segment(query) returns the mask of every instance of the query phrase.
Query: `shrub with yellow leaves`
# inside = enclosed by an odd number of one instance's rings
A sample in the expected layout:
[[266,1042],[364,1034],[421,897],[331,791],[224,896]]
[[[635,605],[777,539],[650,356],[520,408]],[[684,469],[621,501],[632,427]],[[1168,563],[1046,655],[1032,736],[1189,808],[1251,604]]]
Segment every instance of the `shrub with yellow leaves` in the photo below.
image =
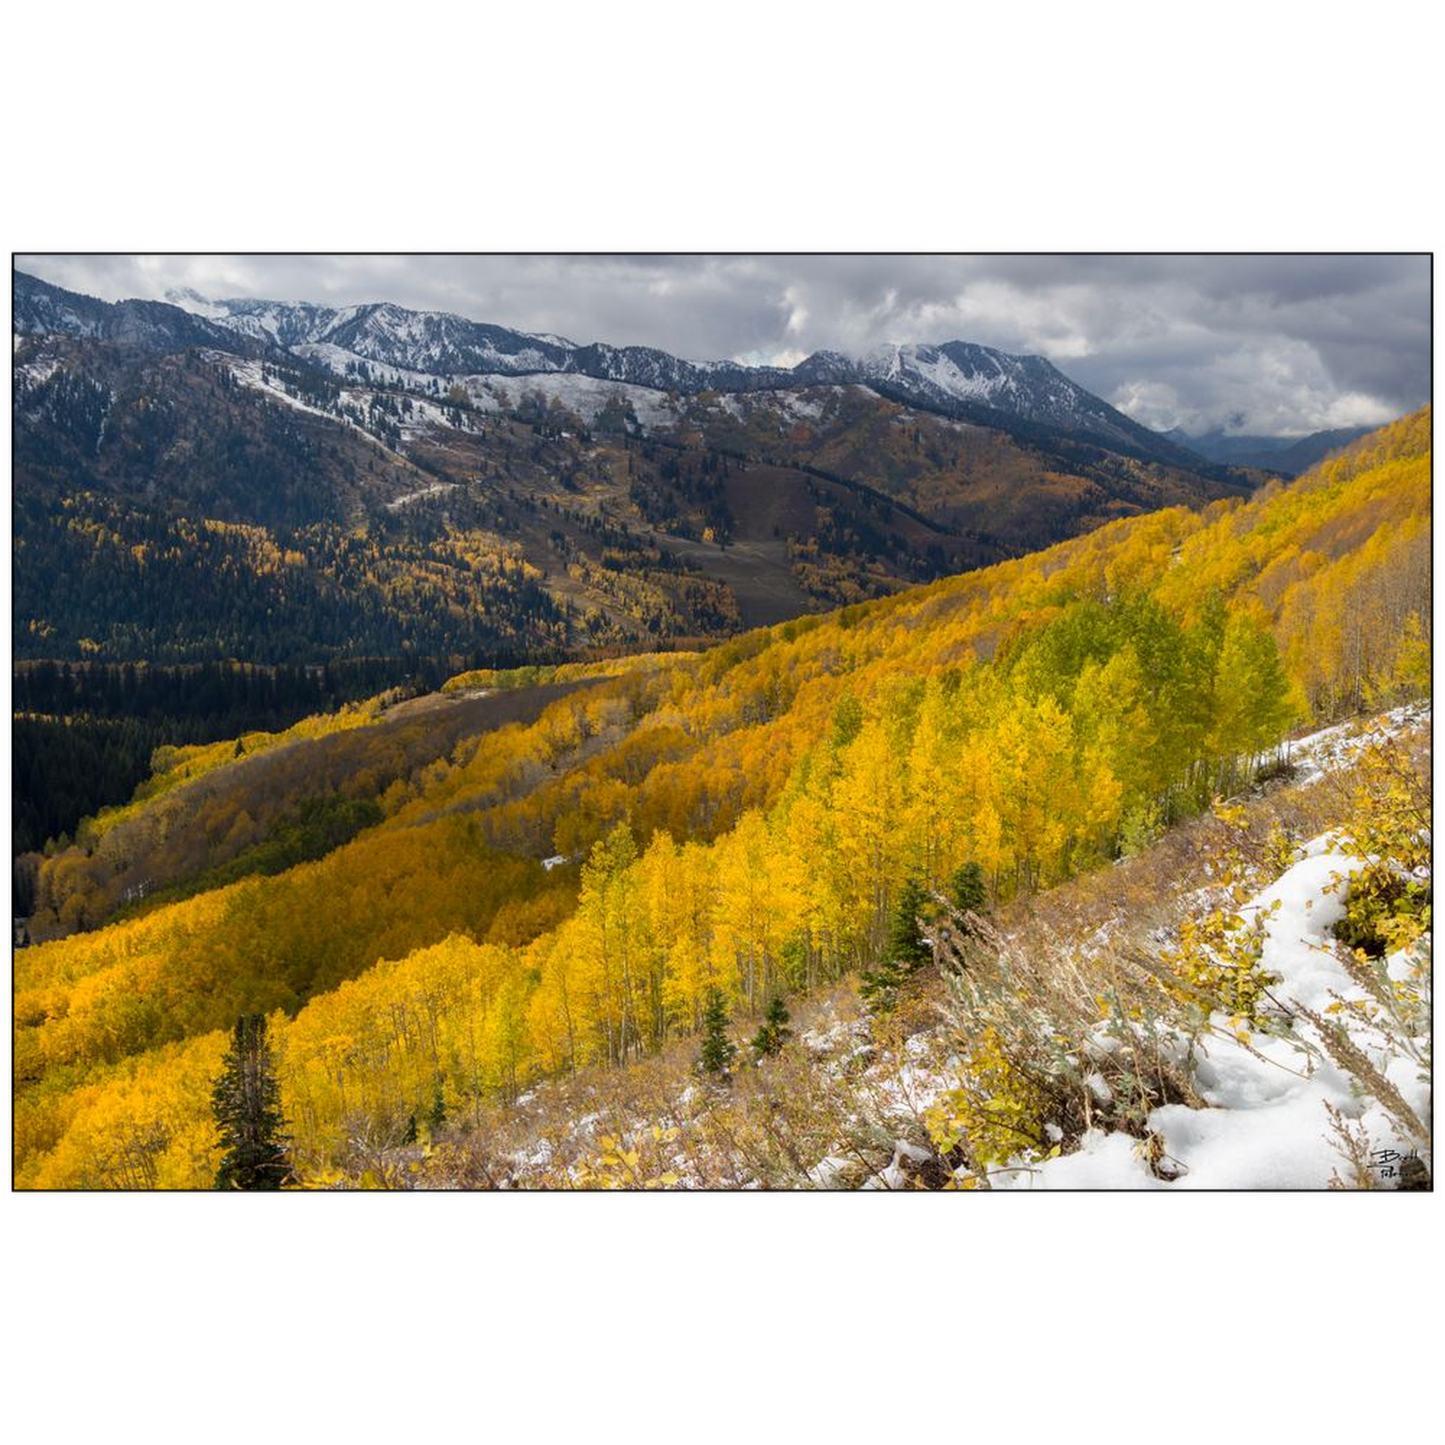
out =
[[[671,1169],[655,1173],[643,1163],[641,1151],[634,1138],[604,1135],[597,1140],[602,1151],[590,1163],[581,1167],[573,1178],[577,1188],[612,1190],[648,1190],[674,1188],[680,1184],[681,1177]],[[654,1124],[649,1131],[654,1154],[659,1146],[675,1142],[681,1133],[677,1127],[664,1127]]]
[[1229,1014],[1237,1031],[1261,1024],[1260,1010],[1270,985],[1277,981],[1261,964],[1266,918],[1280,907],[1278,900],[1251,919],[1218,907],[1200,919],[1185,919],[1181,926],[1178,947],[1163,954],[1163,962],[1174,972],[1172,991],[1181,1001],[1195,1003],[1207,1013],[1219,1011]]
[[1410,765],[1388,738],[1380,736],[1363,749],[1355,775],[1350,822],[1342,835],[1345,850],[1366,864],[1351,878],[1345,917],[1336,927],[1336,936],[1363,957],[1378,958],[1408,948],[1431,929],[1431,814],[1428,777]]
[[961,1148],[978,1168],[1004,1165],[1017,1156],[1029,1161],[1058,1154],[1058,1145],[1049,1146],[1045,1128],[1049,1095],[1009,1048],[997,1029],[989,1025],[970,1043],[962,1065],[960,1086],[948,1091],[924,1117],[933,1143],[944,1157]]

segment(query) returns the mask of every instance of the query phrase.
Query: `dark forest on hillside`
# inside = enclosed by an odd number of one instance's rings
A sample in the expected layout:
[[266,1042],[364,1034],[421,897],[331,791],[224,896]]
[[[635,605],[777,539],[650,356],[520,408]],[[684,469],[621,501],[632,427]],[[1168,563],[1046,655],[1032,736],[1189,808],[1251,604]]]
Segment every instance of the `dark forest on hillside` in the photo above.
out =
[[13,748],[12,847],[17,857],[73,833],[77,822],[102,808],[126,801],[150,774],[152,754],[160,746],[205,743],[251,731],[283,731],[302,718],[398,687],[411,691],[432,690],[464,667],[490,664],[489,654],[422,658],[369,658],[338,660],[322,666],[271,667],[225,662],[173,666],[43,661],[17,663],[13,669]]

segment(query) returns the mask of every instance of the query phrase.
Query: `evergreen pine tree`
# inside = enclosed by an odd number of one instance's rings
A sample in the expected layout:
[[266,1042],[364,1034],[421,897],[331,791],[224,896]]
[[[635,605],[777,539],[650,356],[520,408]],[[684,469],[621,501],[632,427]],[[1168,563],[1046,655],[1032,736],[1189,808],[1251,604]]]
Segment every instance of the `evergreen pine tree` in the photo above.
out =
[[928,903],[928,895],[920,879],[911,875],[903,883],[890,923],[887,950],[883,959],[876,968],[862,972],[859,993],[866,1007],[875,1012],[887,1012],[894,1006],[898,992],[909,977],[932,961],[932,948],[922,934],[918,922]]
[[238,1018],[233,1032],[232,1045],[223,1062],[223,1071],[213,1087],[212,1104],[224,1153],[214,1181],[218,1189],[279,1190],[289,1178],[279,1092],[272,1065],[265,1017],[259,1014]]
[[929,898],[922,882],[916,875],[909,875],[901,888],[890,925],[888,948],[889,958],[906,973],[912,973],[932,962],[931,946],[921,932],[917,918],[927,910]]
[[949,886],[952,904],[961,912],[986,913],[989,905],[988,894],[981,867],[975,862],[969,862],[960,867],[951,877]]
[[751,1042],[751,1046],[758,1058],[776,1055],[792,1035],[789,1012],[781,994],[774,994],[765,1013],[763,1022]]
[[876,968],[863,971],[860,976],[859,992],[861,1000],[867,1009],[876,1014],[891,1011],[896,1001],[897,993],[905,981],[905,972],[890,958],[885,958]]
[[703,1018],[703,1040],[698,1066],[703,1073],[726,1075],[736,1054],[736,1047],[728,1037],[726,1032],[729,1020],[725,997],[719,989],[713,989],[709,992]]
[[443,1127],[446,1121],[446,1108],[443,1082],[439,1077],[435,1083],[433,1102],[427,1118],[428,1128],[433,1135]]

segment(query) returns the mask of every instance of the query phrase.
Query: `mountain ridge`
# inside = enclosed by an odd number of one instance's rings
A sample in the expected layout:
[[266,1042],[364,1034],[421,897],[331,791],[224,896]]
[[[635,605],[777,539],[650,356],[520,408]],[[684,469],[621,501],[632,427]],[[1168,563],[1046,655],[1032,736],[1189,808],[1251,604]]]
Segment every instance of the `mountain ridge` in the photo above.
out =
[[197,345],[225,346],[229,331],[211,320],[165,302],[132,300],[110,303],[67,290],[16,271],[13,290],[15,336],[65,334],[104,340],[148,350],[182,349]]
[[1273,437],[1257,435],[1232,435],[1218,430],[1192,437],[1177,427],[1165,435],[1210,462],[1228,466],[1243,466],[1278,472],[1292,478],[1302,474],[1330,455],[1371,432],[1373,428],[1361,426],[1320,430],[1301,437]]
[[146,322],[153,343],[227,347],[227,335],[307,357],[339,375],[368,362],[442,378],[574,374],[671,393],[786,391],[817,384],[855,384],[914,405],[985,425],[1007,425],[1006,419],[1080,435],[1116,450],[1173,465],[1199,465],[1198,455],[1131,419],[1066,376],[1045,357],[1010,353],[971,341],[887,343],[856,358],[828,350],[815,352],[793,367],[753,366],[731,360],[689,361],[654,347],[573,342],[557,335],[526,332],[440,311],[416,311],[385,300],[338,308],[251,298],[209,299],[188,288],[170,291],[165,302],[104,303],[16,272],[16,330],[25,335],[60,329],[83,335],[108,335],[120,326],[113,307]]

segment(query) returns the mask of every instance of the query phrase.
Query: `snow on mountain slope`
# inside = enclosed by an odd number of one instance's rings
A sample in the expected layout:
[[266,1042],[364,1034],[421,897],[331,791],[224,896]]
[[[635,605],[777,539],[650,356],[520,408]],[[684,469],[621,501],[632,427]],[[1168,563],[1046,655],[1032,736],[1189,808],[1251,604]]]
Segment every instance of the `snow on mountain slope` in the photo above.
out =
[[435,483],[416,491],[404,494],[385,504],[387,511],[397,512],[415,501],[442,495],[455,491],[455,484],[447,483]]
[[[356,366],[364,366],[364,379],[378,386],[402,387],[414,394],[402,399],[403,410],[397,422],[401,436],[407,440],[443,430],[476,432],[482,429],[475,415],[425,395],[415,394],[432,388],[437,378],[371,361],[329,343],[299,344],[294,350],[346,379],[335,405],[324,408],[293,394],[275,375],[268,375],[260,361],[235,359],[213,351],[203,353],[211,360],[225,363],[240,383],[296,410],[345,423],[377,439],[368,418],[379,393],[356,381]],[[676,425],[683,409],[656,390],[569,373],[540,373],[505,379],[482,374],[450,378],[449,385],[461,386],[474,410],[486,414],[496,415],[529,395],[539,395],[545,404],[555,400],[590,425],[605,408],[623,401],[641,426]]]
[[970,343],[953,342],[943,347],[920,345],[892,345],[873,350],[855,364],[862,379],[909,386],[923,396],[948,400],[977,402],[1031,414],[1078,413],[1087,394],[1038,357],[1019,357]]
[[299,342],[288,348],[295,354],[312,361],[340,376],[364,375],[376,384],[418,390],[430,388],[435,378],[428,373],[390,365],[366,358],[329,342]]
[[1362,731],[1356,722],[1348,722],[1334,725],[1281,745],[1271,756],[1290,765],[1298,786],[1314,784],[1354,762],[1371,737],[1394,739],[1413,730],[1431,726],[1432,704],[1429,700],[1401,706],[1376,719],[1367,731]]
[[413,311],[387,302],[336,309],[245,299],[210,301],[189,290],[169,293],[173,303],[248,335],[267,337],[290,349],[317,355],[323,345],[373,363],[430,375],[469,371],[479,375],[570,372],[657,389],[695,392],[703,388],[748,390],[793,385],[811,380],[884,380],[914,386],[922,396],[986,402],[1037,393],[1040,366],[1048,368],[1054,400],[1072,401],[1074,393],[1087,395],[1037,358],[1020,358],[966,343],[932,346],[887,346],[854,361],[837,353],[819,353],[792,369],[750,366],[728,361],[690,362],[648,347],[615,347],[601,342],[583,346],[553,334],[533,334],[473,321],[450,313]]
[[479,375],[460,378],[475,404],[486,409],[500,409],[504,394],[514,404],[527,394],[538,393],[550,402],[554,399],[591,425],[601,412],[619,399],[630,408],[638,423],[644,427],[676,425],[684,410],[665,393],[656,389],[574,373],[527,374],[510,381]]
[[[395,461],[404,463],[405,459],[392,449],[365,421],[372,393],[353,389],[343,389],[336,406],[326,409],[293,394],[276,377],[267,374],[261,362],[254,360],[240,360],[217,352],[204,352],[208,359],[226,366],[241,385],[265,395],[268,399],[297,411],[329,421],[339,423],[363,435],[385,455]],[[431,424],[444,421],[439,408],[416,399],[412,404],[417,410],[401,428],[405,436],[409,425],[413,434]]]
[[127,346],[156,351],[172,351],[226,340],[227,331],[197,314],[160,302],[129,300],[112,304],[70,292],[18,272],[13,276],[13,331],[20,336],[38,336],[58,334],[101,339]]
[[[43,355],[33,356],[24,363],[17,362],[13,367],[13,383],[17,399],[24,393],[35,389],[51,377],[61,364],[59,357]],[[19,342],[24,339],[17,336],[15,341]]]
[[324,346],[364,361],[428,376],[565,370],[574,345],[555,338],[536,337],[443,312],[417,312],[386,302],[337,308],[245,298],[207,300],[188,290],[168,293],[174,303],[240,333],[304,354]]
[[980,407],[1064,432],[1083,433],[1106,444],[1186,464],[1190,457],[1173,443],[1145,429],[1062,374],[1044,357],[1015,355],[974,343],[954,341],[940,345],[890,345],[875,349],[853,363],[835,353],[823,353],[800,364],[798,371],[821,380],[855,380],[914,403],[943,410]]
[[1018,357],[969,343],[884,346],[856,360],[828,352],[816,354],[792,369],[750,366],[728,361],[691,362],[648,347],[615,347],[602,342],[582,346],[552,334],[538,335],[481,323],[448,313],[411,311],[387,302],[338,309],[243,299],[208,301],[192,292],[173,292],[174,302],[251,337],[265,337],[291,350],[322,360],[337,370],[362,361],[410,376],[574,374],[651,389],[694,394],[704,389],[742,392],[789,388],[816,382],[886,383],[904,388],[921,401],[979,402],[1040,419],[1074,419],[1107,408],[1039,357]]
[[1200,459],[1173,441],[1144,428],[1066,377],[1042,356],[1018,356],[974,343],[888,344],[855,359],[832,351],[818,351],[792,368],[749,365],[729,360],[689,361],[646,346],[581,345],[554,334],[528,333],[443,312],[413,310],[385,301],[338,308],[249,298],[209,299],[189,289],[169,292],[169,303],[128,302],[112,305],[75,295],[16,274],[17,330],[111,336],[143,345],[212,344],[227,333],[262,347],[272,345],[319,361],[343,375],[374,367],[373,379],[425,390],[434,378],[573,376],[682,396],[790,391],[814,385],[864,385],[892,399],[984,425],[1028,424],[1197,471]]
[[[546,403],[557,401],[590,425],[610,405],[621,399],[642,427],[674,426],[683,414],[683,407],[657,389],[570,372],[529,372],[516,375],[475,373],[447,377],[445,386],[461,385],[474,408],[486,413],[498,413],[527,396],[540,395]],[[358,354],[328,342],[298,344],[291,350],[349,381],[360,378],[377,386],[399,387],[414,392],[429,391],[438,378],[425,372],[396,367]],[[416,414],[406,425],[457,426],[456,420],[433,403],[413,397]],[[342,394],[351,398],[354,389],[348,386]],[[463,417],[462,431],[469,429]]]

